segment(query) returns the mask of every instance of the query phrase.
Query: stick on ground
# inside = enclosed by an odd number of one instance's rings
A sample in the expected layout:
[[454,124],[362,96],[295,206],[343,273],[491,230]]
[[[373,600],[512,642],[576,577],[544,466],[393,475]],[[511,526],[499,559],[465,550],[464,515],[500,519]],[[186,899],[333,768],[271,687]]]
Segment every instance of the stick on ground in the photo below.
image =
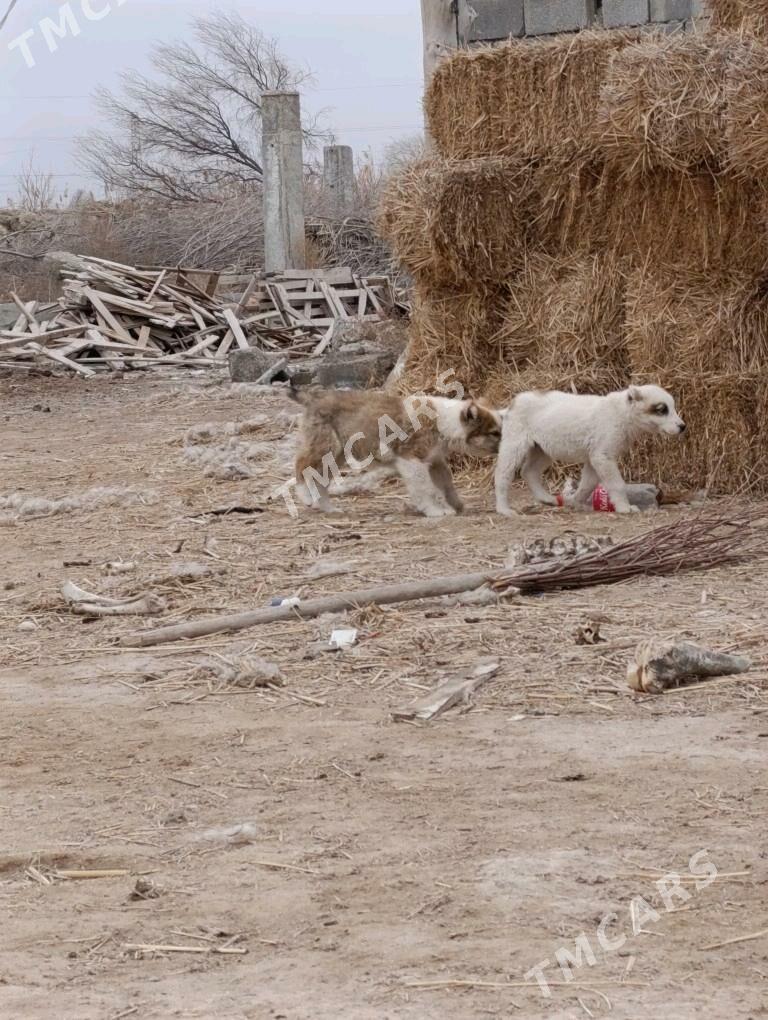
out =
[[456,575],[409,582],[344,593],[301,602],[297,605],[272,607],[129,634],[119,640],[121,646],[144,647],[223,632],[233,632],[264,624],[299,618],[310,619],[326,613],[341,612],[374,604],[382,605],[452,594],[473,590],[487,583],[493,575],[487,572]]

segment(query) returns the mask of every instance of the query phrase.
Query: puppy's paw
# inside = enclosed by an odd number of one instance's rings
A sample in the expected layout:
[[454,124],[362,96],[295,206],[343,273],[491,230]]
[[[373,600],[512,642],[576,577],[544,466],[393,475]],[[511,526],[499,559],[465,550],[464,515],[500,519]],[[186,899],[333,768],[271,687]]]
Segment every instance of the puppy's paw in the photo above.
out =
[[425,508],[422,511],[423,515],[429,518],[437,519],[456,515],[456,510],[450,507],[433,506]]
[[496,511],[497,514],[502,516],[509,517],[515,517],[519,516],[517,512],[512,508],[508,506],[497,506]]

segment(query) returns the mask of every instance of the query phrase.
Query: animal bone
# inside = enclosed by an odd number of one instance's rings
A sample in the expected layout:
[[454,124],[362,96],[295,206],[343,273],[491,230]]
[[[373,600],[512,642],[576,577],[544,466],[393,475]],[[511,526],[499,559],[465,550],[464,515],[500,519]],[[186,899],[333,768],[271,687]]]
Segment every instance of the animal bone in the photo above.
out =
[[145,615],[154,615],[165,611],[167,603],[161,598],[151,593],[120,599],[116,599],[87,592],[70,581],[63,583],[61,591],[66,601],[70,604],[72,611],[79,615],[96,616]]

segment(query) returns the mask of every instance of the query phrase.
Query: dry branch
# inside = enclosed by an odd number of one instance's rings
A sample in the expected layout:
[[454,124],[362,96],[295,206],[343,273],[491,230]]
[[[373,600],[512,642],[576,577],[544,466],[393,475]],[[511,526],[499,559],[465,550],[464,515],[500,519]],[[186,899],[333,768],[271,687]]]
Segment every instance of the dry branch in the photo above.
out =
[[517,587],[524,593],[612,584],[643,576],[671,575],[684,571],[703,570],[753,559],[764,558],[768,553],[765,524],[768,509],[760,504],[743,508],[715,509],[704,511],[688,519],[660,526],[638,537],[600,551],[561,561],[548,562],[508,572],[497,577],[493,583],[496,588]]

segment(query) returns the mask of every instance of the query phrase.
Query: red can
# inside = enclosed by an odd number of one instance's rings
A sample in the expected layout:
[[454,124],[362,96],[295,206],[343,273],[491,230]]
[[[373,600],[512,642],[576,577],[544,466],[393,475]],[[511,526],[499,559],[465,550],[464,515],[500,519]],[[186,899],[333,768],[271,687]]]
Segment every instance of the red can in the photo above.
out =
[[593,492],[592,497],[592,506],[594,511],[601,512],[615,512],[615,507],[611,501],[607,490],[602,486],[597,486]]

